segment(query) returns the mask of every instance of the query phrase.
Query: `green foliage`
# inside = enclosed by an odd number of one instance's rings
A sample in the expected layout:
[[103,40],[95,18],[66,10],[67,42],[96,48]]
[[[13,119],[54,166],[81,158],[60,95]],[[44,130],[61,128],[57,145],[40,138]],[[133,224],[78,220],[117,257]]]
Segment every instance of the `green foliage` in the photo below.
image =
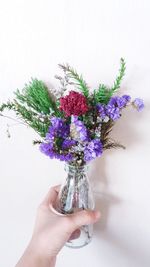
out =
[[121,66],[119,71],[119,75],[117,76],[112,88],[111,89],[111,95],[117,90],[120,88],[121,82],[125,74],[126,66],[125,61],[122,57],[120,60],[120,62]]
[[83,92],[84,96],[88,98],[89,94],[89,90],[87,85],[82,76],[83,75],[80,75],[72,68],[67,64],[66,65],[62,64],[59,64],[59,66],[65,73],[68,77],[68,78],[73,79],[78,88]]
[[120,88],[121,82],[125,74],[125,68],[126,70],[125,62],[123,58],[121,58],[120,63],[121,64],[118,76],[116,78],[116,80],[115,80],[113,85],[112,88],[109,88],[103,84],[100,84],[98,90],[94,90],[94,97],[95,103],[100,103],[107,104],[109,100],[116,91]]
[[50,124],[50,120],[46,120],[42,122],[37,116],[37,113],[36,113],[30,109],[29,109],[22,105],[16,100],[12,101],[14,102],[8,102],[0,106],[0,110],[2,113],[5,109],[12,110],[13,110],[17,116],[23,120],[26,124],[32,128],[42,137],[44,137],[46,134],[48,130],[48,128]]
[[[47,134],[48,128],[50,124],[50,115],[52,114],[57,116],[61,116],[61,113],[57,107],[54,100],[51,97],[47,88],[43,82],[33,78],[29,84],[26,84],[22,91],[17,90],[15,93],[15,98],[12,102],[8,101],[7,103],[3,103],[0,107],[0,111],[2,112],[6,109],[14,111],[18,117],[22,119],[27,125],[31,127],[43,137]],[[41,120],[41,115],[43,115],[42,119]]]
[[0,112],[2,112],[6,109],[11,110],[12,108],[13,110],[15,106],[13,102],[8,101],[7,103],[3,103],[0,107]]
[[55,144],[57,150],[57,148],[61,149],[62,145],[64,139],[60,137],[56,137],[55,140]]
[[52,109],[56,115],[59,115],[59,110],[58,110],[54,101],[51,97],[49,92],[47,88],[43,82],[36,79],[32,79],[30,83],[29,81],[29,84],[26,84],[24,89],[21,92],[18,90],[15,92],[16,98],[20,103],[25,104],[29,107],[34,109],[36,111],[41,113],[48,114],[50,113],[50,109]]
[[45,137],[47,132],[48,132],[48,127],[49,129],[50,121],[49,123],[41,122],[38,120],[34,118],[29,124],[30,128],[31,127],[41,135],[41,137]]
[[107,104],[110,98],[110,91],[107,86],[103,85],[105,84],[100,84],[98,90],[94,90],[94,102],[96,103],[100,103]]

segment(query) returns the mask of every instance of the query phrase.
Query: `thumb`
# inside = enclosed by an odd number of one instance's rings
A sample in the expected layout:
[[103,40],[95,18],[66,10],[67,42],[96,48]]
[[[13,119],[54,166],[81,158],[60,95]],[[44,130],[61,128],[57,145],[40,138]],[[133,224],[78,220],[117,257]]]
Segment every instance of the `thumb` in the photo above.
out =
[[98,211],[87,210],[84,210],[77,212],[71,215],[71,219],[73,223],[74,227],[74,230],[84,225],[92,224],[98,221],[100,217],[100,212]]

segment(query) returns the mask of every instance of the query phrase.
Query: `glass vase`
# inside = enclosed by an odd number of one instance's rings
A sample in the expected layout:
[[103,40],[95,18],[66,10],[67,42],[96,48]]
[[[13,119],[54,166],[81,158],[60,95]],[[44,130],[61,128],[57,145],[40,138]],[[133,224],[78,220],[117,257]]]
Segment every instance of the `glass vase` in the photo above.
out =
[[[82,210],[91,209],[93,210],[95,205],[94,200],[93,194],[90,183],[89,184],[88,173],[88,165],[80,166],[75,166],[67,164],[65,166],[66,176],[65,180],[61,187],[59,192],[58,197],[55,208],[59,213],[64,214],[69,214]],[[84,225],[78,230],[79,234],[77,238],[67,241],[66,246],[69,247],[74,248],[78,248],[82,247],[86,245],[91,241],[93,233],[93,225]]]

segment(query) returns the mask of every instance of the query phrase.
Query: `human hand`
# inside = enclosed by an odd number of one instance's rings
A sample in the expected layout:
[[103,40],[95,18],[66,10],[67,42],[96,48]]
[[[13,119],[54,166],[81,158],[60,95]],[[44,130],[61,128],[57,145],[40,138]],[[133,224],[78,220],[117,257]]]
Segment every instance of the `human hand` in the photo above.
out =
[[[56,257],[59,252],[66,242],[70,239],[77,238],[80,233],[78,229],[83,225],[92,224],[98,221],[100,217],[100,211],[84,210],[80,211],[73,214],[65,215],[61,215],[54,213],[52,209],[53,205],[56,201],[60,186],[55,186],[50,189],[47,195],[38,208],[36,220],[32,238],[28,247],[27,251],[33,255],[39,259],[44,262],[51,263],[55,264]],[[17,265],[17,267],[22,267],[26,265]],[[36,266],[47,266],[46,265],[34,265]]]

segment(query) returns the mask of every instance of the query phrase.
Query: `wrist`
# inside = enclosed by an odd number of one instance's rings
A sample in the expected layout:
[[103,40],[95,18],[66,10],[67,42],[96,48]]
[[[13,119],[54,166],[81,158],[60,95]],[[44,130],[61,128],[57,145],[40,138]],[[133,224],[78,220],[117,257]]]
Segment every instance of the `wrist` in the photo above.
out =
[[37,242],[33,240],[31,240],[29,244],[27,249],[30,254],[33,258],[36,263],[36,267],[38,266],[43,267],[48,267],[46,266],[50,267],[49,266],[51,267],[55,265],[56,264],[54,264],[56,260],[56,256],[51,255],[46,253],[45,249],[39,246],[38,247],[38,242]]
[[31,241],[25,251],[22,257],[16,266],[17,267],[24,267],[28,266],[33,267],[54,267],[55,265],[56,260],[56,256],[49,256],[45,255],[44,251],[40,251],[36,245],[33,241]]

